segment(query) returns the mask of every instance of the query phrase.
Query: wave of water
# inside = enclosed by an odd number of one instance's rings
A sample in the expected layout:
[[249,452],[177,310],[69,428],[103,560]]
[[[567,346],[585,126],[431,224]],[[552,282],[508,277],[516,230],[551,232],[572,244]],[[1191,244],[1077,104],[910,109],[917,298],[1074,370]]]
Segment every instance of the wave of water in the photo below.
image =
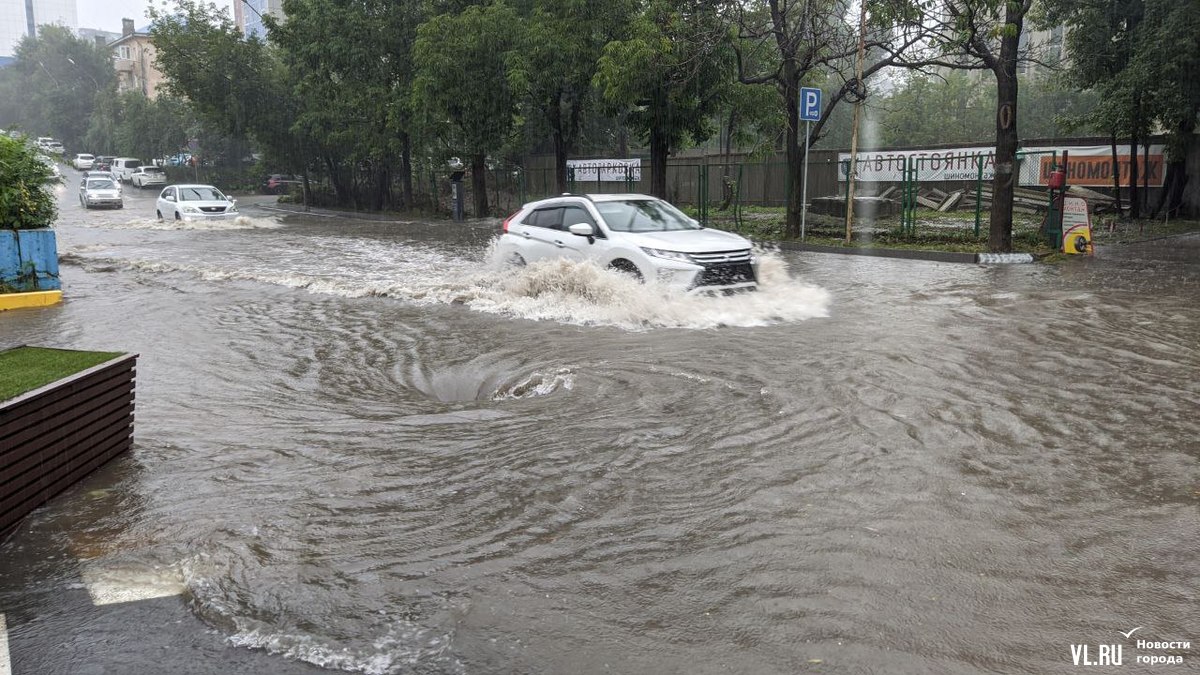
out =
[[[476,311],[524,319],[553,321],[567,324],[609,326],[630,330],[764,326],[827,316],[831,297],[827,291],[791,277],[785,261],[774,252],[759,252],[759,291],[732,295],[691,294],[652,283],[647,284],[588,262],[561,260],[544,261],[518,268],[499,264],[490,250],[472,261],[407,251],[403,257],[420,262],[413,266],[374,267],[360,272],[271,268],[268,264],[249,266],[227,266],[158,260],[89,257],[68,252],[60,261],[65,264],[77,264],[96,272],[122,268],[143,273],[187,273],[210,282],[249,281],[305,290],[312,293],[348,297],[387,297],[418,304],[460,304]],[[268,226],[255,219],[247,219],[251,226]]]
[[276,218],[264,218],[245,216],[239,216],[231,220],[205,220],[191,221],[149,218],[138,218],[127,220],[107,220],[85,221],[79,224],[85,227],[93,229],[155,230],[168,231],[188,230],[201,231],[219,231],[261,229],[278,229],[284,224]]

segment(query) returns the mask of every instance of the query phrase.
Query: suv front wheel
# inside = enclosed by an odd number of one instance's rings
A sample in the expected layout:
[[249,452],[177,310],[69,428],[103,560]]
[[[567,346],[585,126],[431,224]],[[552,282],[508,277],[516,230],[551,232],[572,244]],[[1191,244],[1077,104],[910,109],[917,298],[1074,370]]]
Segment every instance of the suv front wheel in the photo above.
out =
[[618,272],[631,276],[636,280],[640,282],[644,282],[644,278],[641,272],[633,262],[623,259],[619,259],[612,262],[609,266],[609,268]]

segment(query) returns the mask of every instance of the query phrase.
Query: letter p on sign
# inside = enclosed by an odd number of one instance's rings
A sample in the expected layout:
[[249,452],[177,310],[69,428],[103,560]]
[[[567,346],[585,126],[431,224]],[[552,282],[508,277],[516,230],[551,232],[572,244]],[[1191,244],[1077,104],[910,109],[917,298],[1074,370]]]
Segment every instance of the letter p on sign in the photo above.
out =
[[814,122],[820,120],[821,114],[821,103],[822,93],[819,88],[801,87],[800,104],[800,120]]

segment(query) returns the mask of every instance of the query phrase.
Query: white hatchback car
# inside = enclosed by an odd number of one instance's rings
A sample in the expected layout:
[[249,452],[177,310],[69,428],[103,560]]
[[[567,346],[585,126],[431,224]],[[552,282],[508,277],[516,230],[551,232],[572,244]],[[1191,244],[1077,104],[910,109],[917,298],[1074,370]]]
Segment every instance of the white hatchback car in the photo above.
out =
[[503,259],[519,265],[547,259],[561,258],[592,261],[600,265],[675,288],[701,291],[757,289],[757,260],[752,254],[750,241],[733,233],[705,228],[662,199],[640,194],[565,195],[530,203],[504,221],[498,249]]
[[77,154],[73,161],[74,169],[82,171],[90,170],[93,166],[95,157],[90,154]]
[[236,200],[230,199],[213,186],[207,185],[176,185],[165,188],[160,194],[157,200],[157,217],[161,220],[165,218],[185,221],[233,219],[240,215],[236,206]]

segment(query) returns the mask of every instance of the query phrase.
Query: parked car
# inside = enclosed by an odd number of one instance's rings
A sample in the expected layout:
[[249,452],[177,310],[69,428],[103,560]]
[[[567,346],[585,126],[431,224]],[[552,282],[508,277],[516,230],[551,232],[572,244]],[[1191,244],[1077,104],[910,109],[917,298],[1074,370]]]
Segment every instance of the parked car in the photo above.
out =
[[566,195],[527,204],[504,221],[498,247],[505,259],[519,265],[547,259],[563,258],[592,261],[604,267],[627,273],[639,279],[687,290],[732,290],[757,288],[757,260],[752,254],[750,241],[736,234],[703,227],[667,202],[651,196],[636,194]]
[[86,210],[96,206],[110,206],[116,208],[123,208],[123,197],[118,183],[109,177],[94,177],[86,179],[80,190],[80,201]]
[[77,154],[73,162],[74,168],[82,171],[92,169],[95,161],[95,156],[90,154]]
[[58,155],[63,155],[65,151],[64,147],[60,142],[56,141],[52,141],[47,143],[45,147],[45,151]]
[[132,173],[142,165],[141,160],[135,158],[123,157],[119,157],[112,160],[111,169],[118,179],[124,182],[128,182],[132,175]]
[[142,166],[132,172],[130,179],[131,184],[139,188],[144,188],[152,186],[161,186],[167,184],[165,172],[161,168],[154,166]]
[[110,156],[96,156],[94,159],[92,169],[103,171],[110,171],[112,161],[114,158]]
[[288,192],[293,185],[301,185],[302,181],[299,177],[290,175],[280,174],[271,174],[263,184],[263,190],[264,194],[284,194]]
[[157,200],[157,217],[161,220],[165,218],[185,221],[233,219],[240,215],[236,206],[236,200],[230,199],[212,185],[190,185],[186,184],[166,187],[160,194]]

